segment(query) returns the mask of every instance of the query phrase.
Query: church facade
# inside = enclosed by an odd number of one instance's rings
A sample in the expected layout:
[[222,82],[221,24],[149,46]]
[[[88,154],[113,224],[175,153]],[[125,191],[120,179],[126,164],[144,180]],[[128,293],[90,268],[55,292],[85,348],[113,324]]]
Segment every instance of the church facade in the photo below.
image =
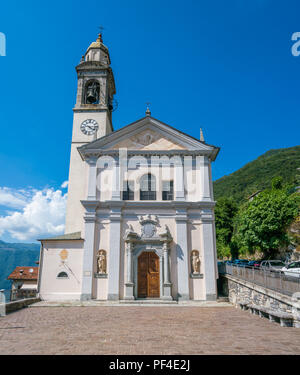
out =
[[76,69],[78,78],[77,98],[74,110],[65,234],[54,238],[41,239],[40,269],[38,287],[41,300],[128,300],[145,299],[185,301],[190,300],[215,300],[217,296],[217,265],[214,214],[214,203],[211,170],[211,165],[220,149],[205,143],[203,137],[196,139],[152,117],[148,107],[144,117],[114,132],[111,119],[114,105],[115,84],[108,50],[99,34],[98,40],[90,45]]

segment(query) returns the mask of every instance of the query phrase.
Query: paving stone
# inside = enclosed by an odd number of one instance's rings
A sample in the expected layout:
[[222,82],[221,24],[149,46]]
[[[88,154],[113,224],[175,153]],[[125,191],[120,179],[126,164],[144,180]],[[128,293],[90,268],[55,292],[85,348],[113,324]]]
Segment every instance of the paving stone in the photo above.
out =
[[23,309],[0,318],[0,354],[158,354],[300,354],[300,330],[295,328],[283,327],[277,324],[231,307],[222,307],[136,306],[95,306],[84,307],[75,306],[71,307],[39,307]]

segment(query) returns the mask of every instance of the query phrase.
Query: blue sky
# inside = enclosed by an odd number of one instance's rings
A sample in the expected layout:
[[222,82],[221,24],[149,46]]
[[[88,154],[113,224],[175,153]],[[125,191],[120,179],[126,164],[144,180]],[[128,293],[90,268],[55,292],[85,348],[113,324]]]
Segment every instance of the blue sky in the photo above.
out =
[[[198,138],[199,128],[203,128],[206,141],[222,148],[213,168],[213,178],[217,179],[236,170],[270,149],[299,145],[299,121],[300,57],[291,55],[291,35],[299,30],[300,1],[251,0],[204,1],[152,0],[85,1],[79,0],[28,1],[2,2],[0,16],[0,32],[5,33],[7,42],[7,57],[0,57],[0,122],[1,126],[0,151],[0,216],[4,218],[20,212],[20,223],[33,198],[44,198],[46,203],[56,199],[58,206],[64,204],[66,191],[61,184],[68,179],[68,172],[73,109],[76,92],[76,66],[89,44],[96,39],[99,25],[105,26],[103,41],[109,48],[115,77],[119,107],[113,115],[114,128],[118,129],[144,116],[145,102],[150,101],[152,116]],[[30,236],[23,238],[7,229],[1,230],[0,218],[0,240],[31,240]],[[56,222],[56,231],[61,230],[61,222]]]

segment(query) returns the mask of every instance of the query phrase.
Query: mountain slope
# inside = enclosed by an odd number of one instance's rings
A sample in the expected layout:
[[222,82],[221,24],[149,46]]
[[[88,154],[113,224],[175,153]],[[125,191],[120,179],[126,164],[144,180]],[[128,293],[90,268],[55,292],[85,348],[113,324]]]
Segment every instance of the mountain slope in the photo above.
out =
[[214,192],[216,200],[221,197],[229,197],[231,196],[239,203],[255,192],[269,187],[273,177],[278,176],[282,176],[284,181],[288,183],[294,183],[297,172],[299,174],[296,169],[300,167],[300,146],[295,146],[295,147],[272,150],[269,151],[230,175],[225,176],[219,179],[214,182]]
[[0,240],[0,289],[10,289],[11,281],[6,280],[10,273],[14,270],[16,266],[35,266],[35,263],[39,258],[40,245],[32,243],[33,244],[23,243],[6,243]]

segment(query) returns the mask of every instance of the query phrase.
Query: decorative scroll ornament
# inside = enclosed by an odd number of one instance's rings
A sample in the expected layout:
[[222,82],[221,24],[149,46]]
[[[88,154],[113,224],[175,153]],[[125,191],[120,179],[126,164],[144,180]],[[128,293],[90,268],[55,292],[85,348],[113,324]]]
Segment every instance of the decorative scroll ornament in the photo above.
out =
[[168,242],[172,241],[172,237],[169,229],[167,225],[164,225],[164,229],[163,230],[159,235],[162,240],[166,242]]
[[124,239],[126,241],[128,241],[138,238],[138,235],[134,230],[131,224],[130,224],[128,228],[126,229]]

